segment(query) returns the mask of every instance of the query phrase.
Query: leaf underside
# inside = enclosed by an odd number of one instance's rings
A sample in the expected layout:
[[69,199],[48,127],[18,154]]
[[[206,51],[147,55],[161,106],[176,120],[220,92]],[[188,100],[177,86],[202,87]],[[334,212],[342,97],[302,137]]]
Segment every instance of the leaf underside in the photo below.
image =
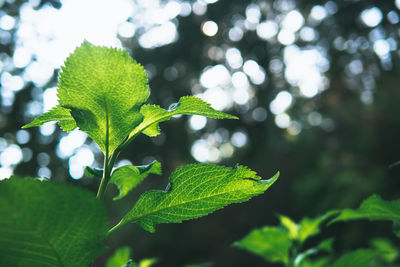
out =
[[171,175],[170,183],[166,190],[162,191],[153,190],[145,192],[138,200],[132,210],[127,213],[120,223],[120,225],[130,222],[135,222],[147,231],[154,232],[156,224],[165,223],[179,223],[186,220],[202,217],[229,204],[244,202],[268,189],[278,178],[278,173],[272,178],[268,180],[263,180],[253,171],[243,166],[237,166],[233,169],[227,167],[203,164],[191,164],[178,169]]
[[148,165],[142,166],[136,166],[128,165],[122,166],[113,171],[110,182],[114,184],[118,187],[119,191],[119,195],[113,198],[115,200],[121,199],[125,196],[134,188],[139,184],[150,174],[156,174],[161,175],[161,165],[158,161],[154,161]]
[[180,98],[179,102],[175,104],[168,110],[163,109],[157,105],[143,105],[140,111],[143,116],[144,116],[144,120],[134,129],[131,135],[135,135],[141,132],[149,136],[156,136],[160,134],[159,123],[165,121],[169,120],[172,116],[177,115],[199,115],[211,118],[218,119],[237,119],[237,117],[215,110],[211,108],[210,104],[197,97],[193,96],[186,96]]
[[105,251],[104,241],[108,226],[104,208],[101,202],[90,193],[82,189],[60,184],[28,178],[10,178],[0,182],[0,266],[88,266],[97,256]]
[[69,109],[66,109],[58,105],[47,112],[36,118],[30,123],[21,127],[24,128],[37,127],[41,126],[45,123],[53,121],[57,121],[59,125],[63,130],[67,132],[71,131],[77,127],[75,121],[71,115]]

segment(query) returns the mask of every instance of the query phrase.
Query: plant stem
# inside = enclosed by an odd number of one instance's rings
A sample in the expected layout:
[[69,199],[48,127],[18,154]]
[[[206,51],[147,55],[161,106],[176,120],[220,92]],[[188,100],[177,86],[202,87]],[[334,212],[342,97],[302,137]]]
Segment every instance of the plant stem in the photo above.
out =
[[109,169],[112,166],[109,166],[108,161],[108,152],[106,149],[106,154],[104,160],[103,176],[101,180],[99,188],[97,194],[96,198],[101,199],[103,198],[105,192],[110,178],[110,174]]
[[107,232],[107,236],[108,236],[117,230],[124,225],[124,223],[123,225],[121,220],[118,224],[113,227]]

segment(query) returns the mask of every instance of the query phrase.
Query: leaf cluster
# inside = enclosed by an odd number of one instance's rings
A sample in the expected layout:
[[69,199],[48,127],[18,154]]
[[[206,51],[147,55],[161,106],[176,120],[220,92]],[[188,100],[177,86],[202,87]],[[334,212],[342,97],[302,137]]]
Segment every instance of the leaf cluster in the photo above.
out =
[[286,266],[312,267],[327,266],[398,266],[400,263],[400,247],[393,244],[389,239],[381,238],[375,238],[370,241],[371,246],[368,248],[360,248],[340,256],[335,255],[333,247],[334,237],[325,239],[311,247],[307,246],[309,240],[320,232],[324,226],[328,226],[334,223],[365,219],[372,221],[382,220],[391,221],[393,224],[393,232],[397,238],[400,238],[398,227],[400,220],[400,199],[392,201],[386,201],[377,195],[372,195],[363,202],[358,209],[331,210],[322,215],[311,219],[305,217],[298,223],[285,216],[279,216],[280,226],[266,226],[260,229],[256,229],[251,232],[241,240],[235,243],[236,247],[246,250],[265,259],[267,261],[280,263]]

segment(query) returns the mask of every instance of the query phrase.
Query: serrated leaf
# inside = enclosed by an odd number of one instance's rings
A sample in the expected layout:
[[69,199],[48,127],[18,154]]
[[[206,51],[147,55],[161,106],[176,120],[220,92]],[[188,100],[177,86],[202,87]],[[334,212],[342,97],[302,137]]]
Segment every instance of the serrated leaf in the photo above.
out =
[[380,196],[376,195],[372,195],[372,196],[363,201],[363,202],[357,210],[345,209],[340,212],[339,216],[333,219],[331,223],[339,221],[344,221],[360,219],[377,220],[383,220],[400,221],[400,199],[392,201],[384,201]]
[[89,135],[99,146],[104,153],[108,149],[110,154],[118,147],[135,127],[142,121],[143,117],[139,112],[140,108],[149,96],[146,73],[142,66],[134,61],[124,50],[95,46],[86,41],[81,46],[77,48],[67,59],[60,75],[58,87],[58,99],[61,106],[69,109],[78,127]]
[[272,262],[279,262],[287,264],[289,259],[289,251],[292,245],[292,242],[289,236],[289,232],[284,229],[276,227],[271,227],[267,226],[260,229],[253,230],[245,237],[241,240],[235,243],[235,246],[248,251],[262,257],[267,261]]
[[86,166],[84,170],[84,173],[86,177],[91,178],[101,178],[103,175],[103,170],[101,169],[91,167],[87,166]]
[[111,177],[110,182],[114,184],[118,187],[119,191],[119,195],[113,198],[115,200],[121,199],[125,196],[134,188],[140,183],[150,174],[156,174],[161,175],[161,165],[158,161],[154,161],[148,165],[142,166],[136,166],[128,165],[122,166],[114,170]]
[[149,136],[155,136],[161,133],[158,125],[160,122],[169,120],[172,116],[177,115],[199,115],[211,118],[218,119],[237,119],[237,117],[215,110],[208,103],[197,97],[193,96],[186,96],[180,98],[179,102],[171,106],[172,107],[168,110],[163,109],[156,105],[143,105],[140,111],[144,118],[143,122],[138,126],[134,130],[131,134],[131,136],[135,135],[141,132]]
[[128,247],[123,247],[118,249],[114,252],[114,253],[108,260],[106,264],[106,267],[121,267],[127,264],[131,259],[131,249]]
[[331,265],[333,267],[358,266],[369,267],[379,267],[380,265],[376,260],[380,253],[377,251],[370,249],[358,249],[358,250],[348,253],[342,256]]
[[24,128],[37,127],[41,126],[45,123],[53,121],[57,121],[57,122],[62,129],[67,132],[71,131],[77,127],[75,121],[71,115],[70,110],[62,107],[58,105],[47,112],[36,118],[30,123],[21,127]]
[[93,194],[81,188],[28,178],[21,179],[15,178],[0,181],[0,266],[15,266],[16,262],[20,266],[88,266],[100,254],[105,251],[104,243],[108,227],[108,223],[103,205]]
[[155,232],[155,224],[166,223],[179,223],[185,220],[201,217],[232,203],[238,203],[246,201],[252,197],[261,194],[266,190],[275,182],[278,177],[279,173],[269,180],[262,180],[254,171],[242,166],[237,166],[233,169],[227,167],[203,164],[192,164],[178,169],[171,175],[170,182],[165,191],[154,190],[143,193],[131,211],[129,211],[121,221],[118,227],[129,222],[135,222],[148,231]]

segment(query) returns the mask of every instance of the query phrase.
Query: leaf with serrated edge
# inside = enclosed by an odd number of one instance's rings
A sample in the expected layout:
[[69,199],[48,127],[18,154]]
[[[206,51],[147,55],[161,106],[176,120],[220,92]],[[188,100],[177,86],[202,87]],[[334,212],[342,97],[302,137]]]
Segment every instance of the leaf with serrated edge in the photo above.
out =
[[11,178],[0,181],[0,266],[26,266],[62,266],[66,267],[81,266],[88,266],[100,254],[106,250],[104,243],[108,227],[108,222],[102,202],[96,199],[92,193],[77,187],[29,178]]
[[344,221],[361,219],[376,220],[383,220],[400,221],[400,199],[392,201],[387,201],[383,200],[380,196],[376,195],[372,195],[372,196],[363,201],[359,208],[356,210],[349,209],[345,209],[340,212],[340,215],[332,220],[331,223],[339,221]]
[[180,98],[179,102],[175,104],[168,110],[163,109],[156,105],[143,105],[140,111],[143,115],[144,119],[133,131],[130,135],[132,136],[136,135],[141,132],[149,136],[155,136],[161,133],[160,132],[158,124],[161,122],[169,120],[172,116],[177,115],[199,115],[211,118],[218,119],[237,119],[237,117],[215,110],[211,108],[210,104],[197,97],[193,96],[186,96]]
[[114,184],[118,187],[119,191],[119,195],[113,198],[115,200],[121,199],[125,196],[134,188],[140,183],[150,174],[156,174],[161,175],[161,165],[158,161],[154,161],[148,165],[142,166],[137,166],[128,165],[122,166],[113,171],[110,182]]
[[279,172],[269,180],[263,180],[253,171],[243,166],[237,166],[233,169],[227,167],[221,166],[202,164],[191,164],[178,169],[172,173],[169,185],[165,191],[154,190],[143,193],[136,203],[132,210],[127,213],[120,223],[118,227],[129,222],[134,222],[138,224],[146,230],[154,233],[156,224],[165,223],[179,223],[183,221],[204,216],[229,204],[244,202],[255,196],[264,192],[275,182],[279,175]]
[[122,143],[129,134],[144,119],[139,111],[141,106],[146,102],[149,95],[146,72],[143,67],[132,59],[127,52],[119,49],[95,46],[86,41],[67,58],[60,74],[58,88],[58,99],[61,106],[70,109],[78,127],[85,132],[96,142],[103,152],[107,150],[111,153]]
[[21,127],[24,128],[37,127],[41,126],[45,123],[53,121],[57,121],[59,125],[63,130],[67,132],[71,131],[77,127],[75,121],[71,115],[69,109],[64,108],[60,106],[56,106],[47,112],[36,118],[30,123]]

